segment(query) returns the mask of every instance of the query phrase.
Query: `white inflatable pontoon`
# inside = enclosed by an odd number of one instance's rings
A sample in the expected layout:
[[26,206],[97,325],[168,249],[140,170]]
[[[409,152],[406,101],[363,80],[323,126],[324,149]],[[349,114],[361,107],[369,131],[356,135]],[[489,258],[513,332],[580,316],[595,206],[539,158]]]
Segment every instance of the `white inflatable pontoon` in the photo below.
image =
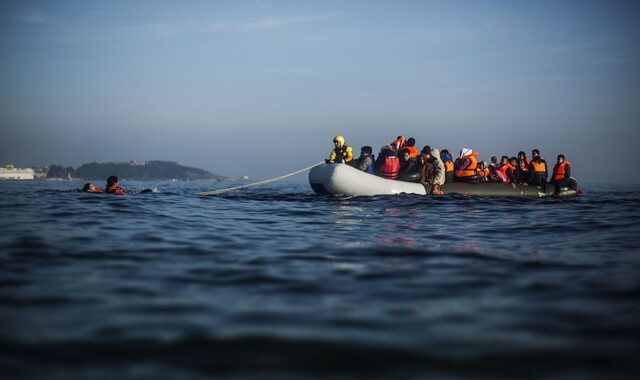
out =
[[[345,164],[321,164],[311,169],[309,173],[309,183],[316,194],[323,195],[371,196],[380,195],[411,194],[426,195],[427,191],[422,184],[388,179],[364,172]],[[476,184],[455,182],[443,184],[442,189],[445,194],[477,195],[482,196],[514,196],[539,198],[553,195],[554,186],[550,184],[544,187],[518,185],[514,187],[510,184],[498,183],[484,183]],[[574,179],[568,188],[563,188],[560,197],[571,197],[577,195],[577,183]]]

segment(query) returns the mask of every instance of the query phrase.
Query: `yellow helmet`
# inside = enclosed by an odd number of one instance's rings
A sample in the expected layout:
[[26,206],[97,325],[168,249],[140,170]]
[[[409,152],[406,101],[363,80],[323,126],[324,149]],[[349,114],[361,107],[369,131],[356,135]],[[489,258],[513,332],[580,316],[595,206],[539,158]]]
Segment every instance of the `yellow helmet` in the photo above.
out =
[[343,143],[344,145],[345,141],[345,140],[343,136],[339,135],[338,135],[334,137],[333,142],[338,142],[338,141]]

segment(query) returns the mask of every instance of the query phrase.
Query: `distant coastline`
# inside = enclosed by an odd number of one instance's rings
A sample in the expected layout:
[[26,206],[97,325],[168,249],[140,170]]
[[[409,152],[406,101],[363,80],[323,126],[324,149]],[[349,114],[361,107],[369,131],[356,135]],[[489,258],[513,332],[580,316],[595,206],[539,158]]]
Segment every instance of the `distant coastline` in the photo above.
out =
[[73,179],[96,180],[104,180],[111,175],[115,175],[124,180],[213,180],[218,181],[231,180],[229,178],[213,174],[205,170],[181,165],[173,161],[128,161],[124,162],[111,162],[103,163],[93,162],[82,165],[76,169],[72,167],[65,167],[58,165],[52,165],[47,169],[46,179]]

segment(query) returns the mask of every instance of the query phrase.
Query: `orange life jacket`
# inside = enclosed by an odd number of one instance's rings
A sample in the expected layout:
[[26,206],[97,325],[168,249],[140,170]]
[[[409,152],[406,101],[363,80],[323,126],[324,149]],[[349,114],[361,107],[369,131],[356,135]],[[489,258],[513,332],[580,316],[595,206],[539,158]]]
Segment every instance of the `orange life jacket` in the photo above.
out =
[[479,156],[479,153],[475,152],[474,152],[470,154],[470,155],[462,157],[461,160],[469,159],[470,161],[469,165],[466,168],[457,170],[455,173],[456,178],[457,177],[469,177],[477,175],[476,171],[477,165],[477,158],[475,158]]
[[562,163],[558,164],[556,164],[554,168],[553,177],[554,181],[564,180],[566,175],[566,171],[565,167],[568,166],[570,167],[571,163],[567,161],[563,161]]
[[390,145],[396,152],[403,148],[406,142],[406,140],[403,136],[399,136],[396,140],[393,141]]
[[127,193],[121,188],[115,184],[105,189],[105,193],[117,195],[123,195]]
[[444,162],[445,167],[445,171],[448,172],[453,172],[454,170],[454,162],[450,161],[445,161],[447,162]]
[[489,177],[490,175],[490,170],[487,168],[483,169],[477,168],[477,174],[480,176],[485,177]]
[[385,157],[384,161],[380,167],[378,171],[381,176],[388,179],[397,179],[400,168],[400,162],[398,158],[394,156],[388,156],[390,157]]
[[534,172],[539,173],[545,173],[547,170],[546,163],[544,162],[539,162],[539,163],[534,161],[532,164]]
[[410,154],[410,158],[416,158],[419,154],[419,153],[418,149],[414,146],[406,146],[401,149],[405,149],[409,150]]
[[498,175],[501,180],[506,183],[510,183],[511,181],[508,175],[507,174],[507,170],[509,170],[509,169],[513,171],[515,169],[509,162],[507,163],[499,166],[497,170],[500,174]]

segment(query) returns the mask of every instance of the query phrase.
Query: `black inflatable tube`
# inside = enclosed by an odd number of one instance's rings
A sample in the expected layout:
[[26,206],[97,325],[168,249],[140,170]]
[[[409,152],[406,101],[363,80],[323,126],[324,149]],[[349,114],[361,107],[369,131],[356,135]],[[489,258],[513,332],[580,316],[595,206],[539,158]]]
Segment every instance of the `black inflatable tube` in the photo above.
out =
[[[515,187],[510,184],[498,183],[480,183],[476,184],[457,182],[445,183],[442,187],[442,191],[446,194],[456,194],[474,196],[508,196],[531,197],[541,197],[552,196],[554,193],[554,185],[549,183],[544,188],[541,186],[535,186],[515,185]],[[577,183],[573,177],[568,187],[562,188],[559,196],[564,197],[571,197],[577,195]]]

